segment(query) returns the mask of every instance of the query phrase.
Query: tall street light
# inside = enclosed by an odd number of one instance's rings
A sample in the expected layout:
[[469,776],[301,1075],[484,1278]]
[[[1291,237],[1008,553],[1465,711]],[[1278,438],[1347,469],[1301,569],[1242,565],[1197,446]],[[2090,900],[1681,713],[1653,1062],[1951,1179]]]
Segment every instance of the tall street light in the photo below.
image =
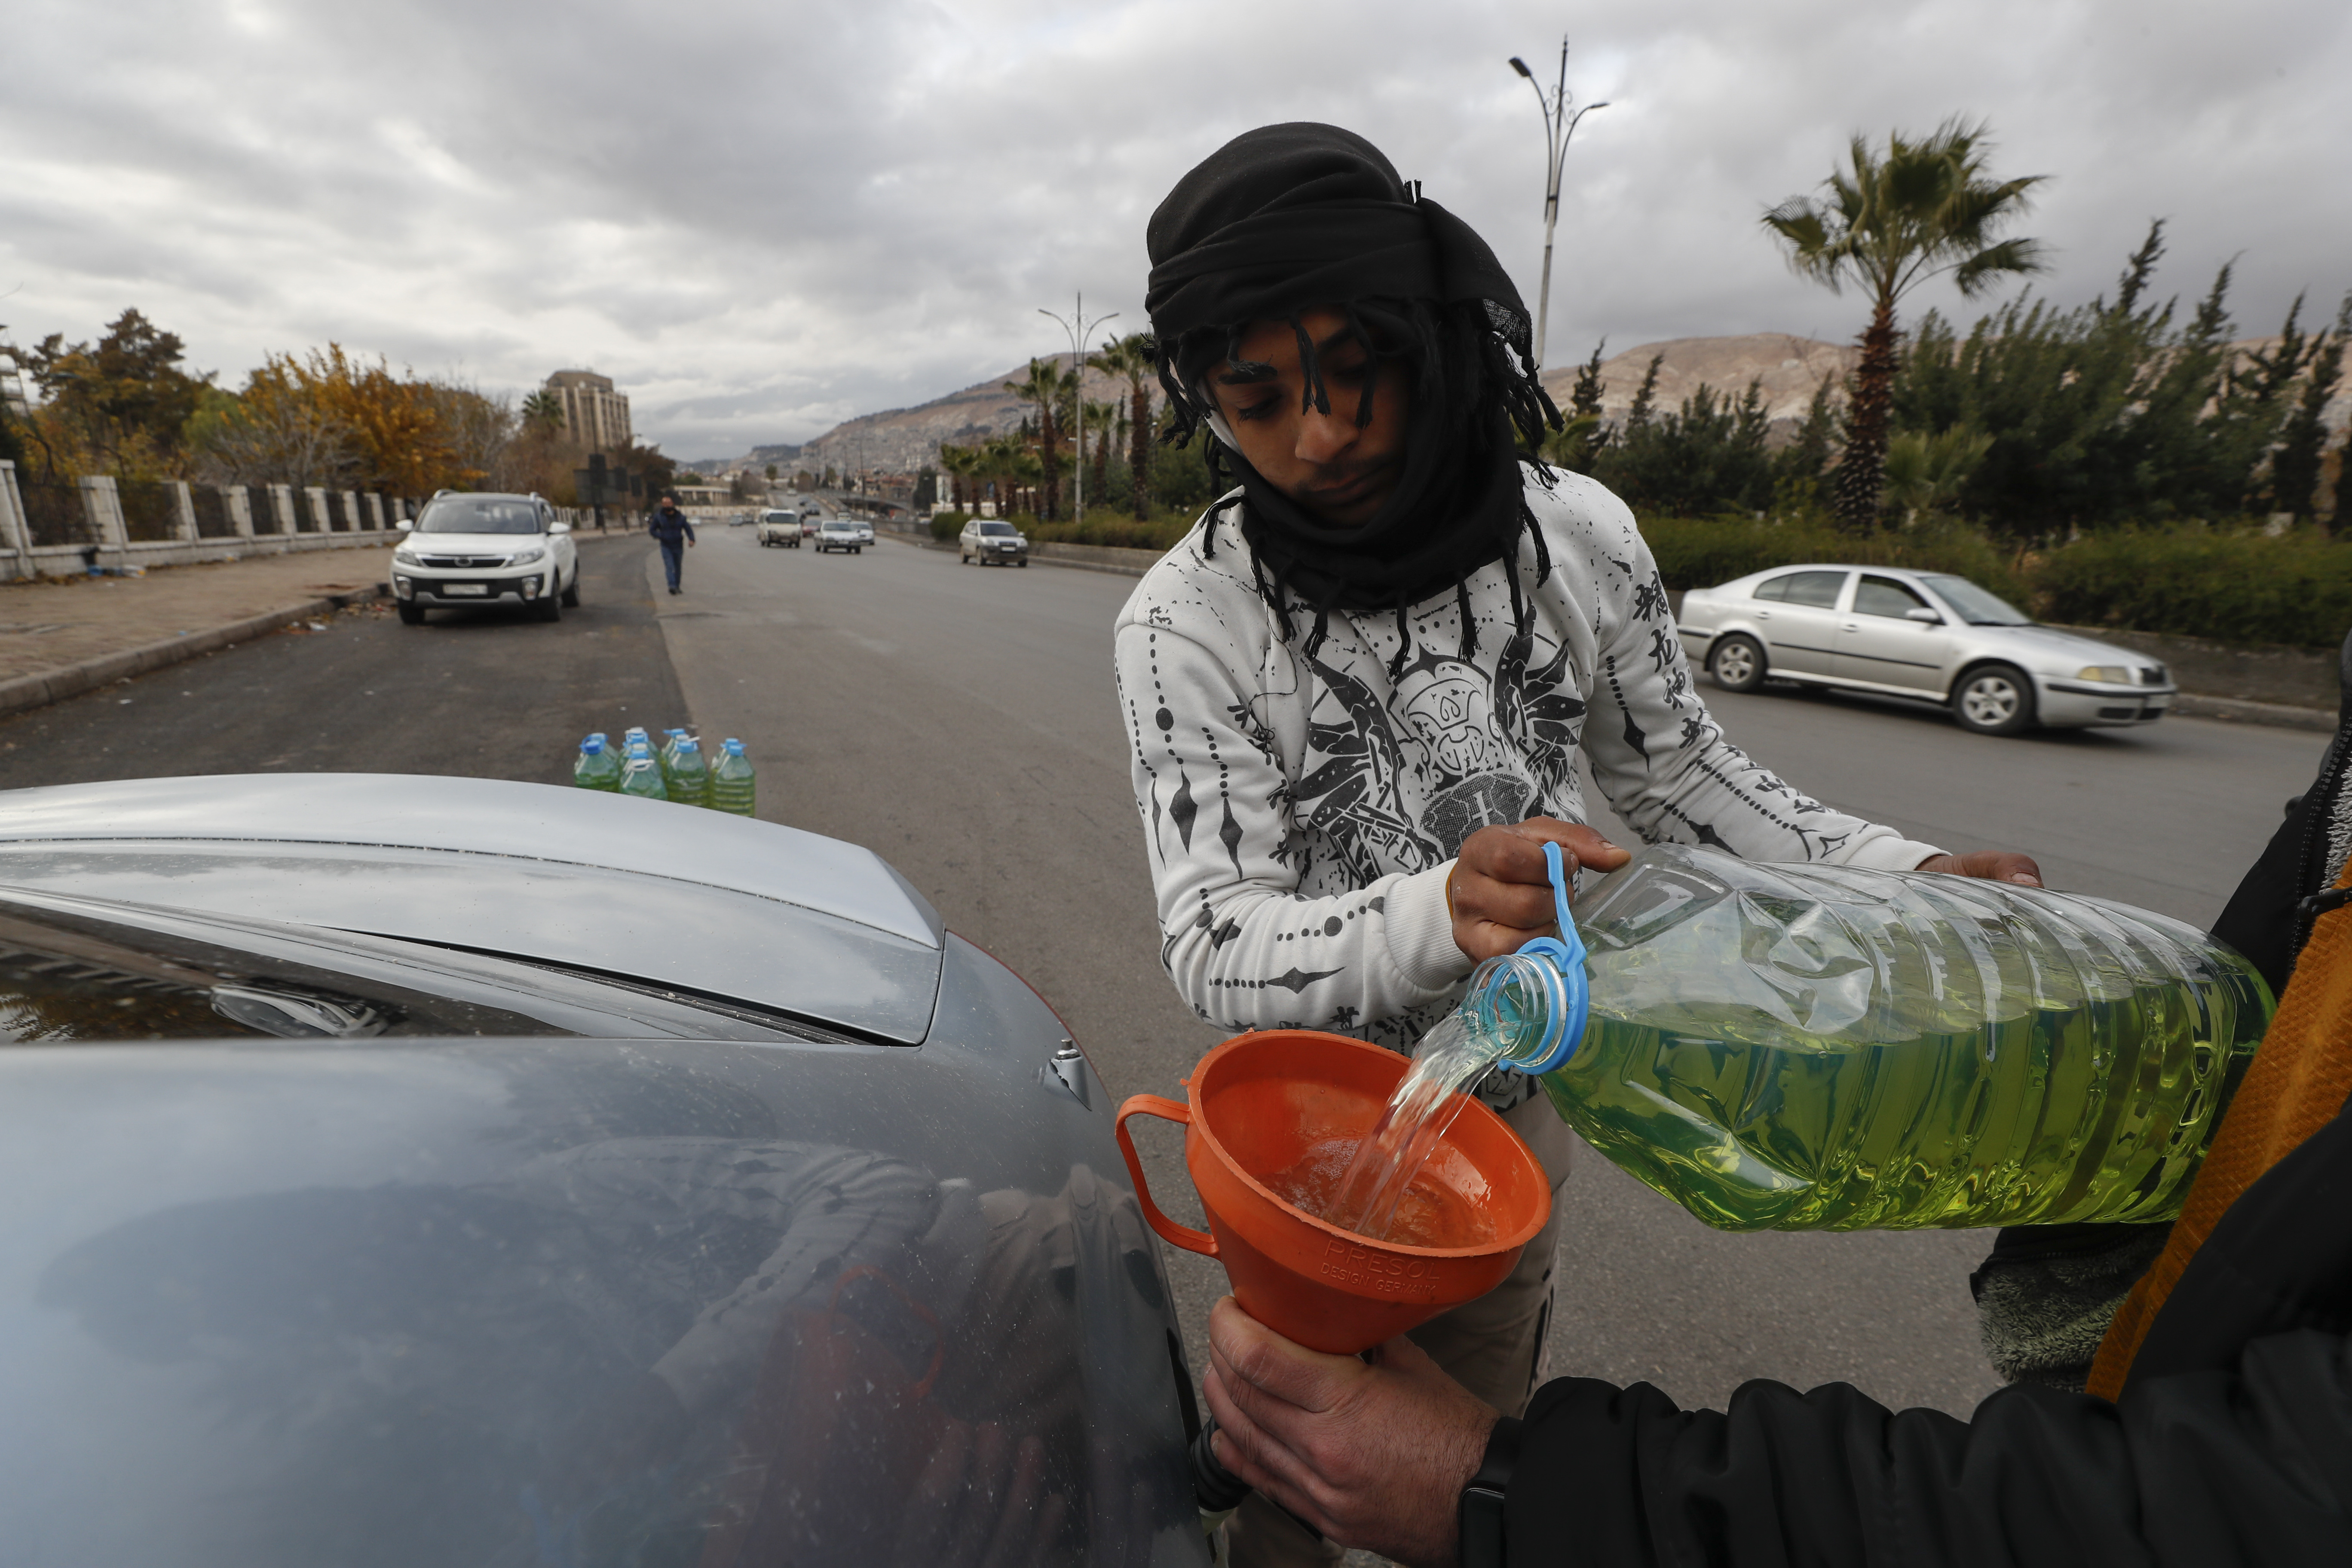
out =
[[1076,444],[1074,479],[1074,521],[1083,522],[1085,454],[1085,410],[1084,380],[1086,342],[1093,331],[1118,315],[1115,311],[1089,321],[1082,314],[1082,291],[1075,294],[1074,316],[1066,320],[1053,311],[1039,308],[1039,311],[1064,326],[1072,344]]
[[1548,309],[1555,231],[1565,153],[1576,127],[1586,113],[1609,106],[1606,101],[1588,104],[1569,114],[1570,95],[1564,81],[1570,44],[1564,36],[1555,90],[1548,97],[1523,59],[1515,56],[1507,62],[1537,92],[1544,118],[1548,151],[1544,255],[1539,296],[1539,310],[1534,342],[1536,368],[1540,372],[1548,334]]

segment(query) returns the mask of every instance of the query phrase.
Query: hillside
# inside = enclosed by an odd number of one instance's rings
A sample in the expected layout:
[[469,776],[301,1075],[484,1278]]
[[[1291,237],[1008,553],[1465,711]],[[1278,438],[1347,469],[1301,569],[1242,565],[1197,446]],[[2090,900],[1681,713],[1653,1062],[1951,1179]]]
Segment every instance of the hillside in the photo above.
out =
[[[1832,378],[1832,395],[1842,398],[1841,382],[1858,356],[1856,348],[1783,332],[1694,338],[1638,344],[1604,360],[1601,370],[1603,412],[1613,420],[1626,414],[1653,355],[1663,355],[1654,399],[1660,412],[1671,411],[1704,384],[1738,396],[1751,380],[1759,381],[1777,435],[1793,430],[1824,376]],[[1026,406],[1003,386],[1026,374],[1025,363],[919,405],[864,416],[845,422],[800,447],[797,467],[819,468],[827,465],[907,473],[935,460],[940,443],[967,444],[1016,429]],[[1565,410],[1578,366],[1570,363],[1547,368],[1542,379],[1556,402]],[[1127,384],[1089,371],[1086,392],[1093,401],[1125,400]],[[2339,387],[2326,414],[2329,426],[2341,430],[2352,407],[2352,384]],[[756,467],[769,459],[746,458],[722,467]],[[2265,346],[2276,340],[2249,340],[2237,345],[2242,351]],[[1068,354],[1047,356],[1067,364]]]

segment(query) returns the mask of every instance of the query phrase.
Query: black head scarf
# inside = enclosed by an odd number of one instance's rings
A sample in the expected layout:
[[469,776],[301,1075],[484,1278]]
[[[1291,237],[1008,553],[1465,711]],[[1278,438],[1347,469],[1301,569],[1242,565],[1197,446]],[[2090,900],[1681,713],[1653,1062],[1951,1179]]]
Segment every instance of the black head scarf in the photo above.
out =
[[[1265,127],[1234,139],[1186,175],[1156,211],[1147,230],[1151,268],[1147,298],[1172,416],[1167,438],[1181,444],[1212,416],[1202,379],[1220,363],[1247,374],[1238,343],[1252,322],[1287,320],[1297,332],[1307,404],[1328,414],[1329,399],[1299,314],[1320,306],[1342,310],[1350,333],[1374,356],[1405,362],[1412,386],[1403,475],[1381,510],[1359,528],[1335,527],[1317,521],[1265,479],[1227,443],[1212,438],[1208,458],[1213,479],[1237,478],[1244,491],[1241,526],[1258,585],[1290,636],[1293,596],[1315,615],[1307,650],[1320,646],[1331,610],[1397,613],[1400,669],[1410,648],[1409,606],[1450,589],[1461,599],[1464,657],[1476,648],[1465,581],[1474,572],[1507,555],[1516,563],[1521,531],[1533,538],[1538,583],[1549,571],[1541,534],[1526,505],[1514,435],[1531,451],[1559,417],[1533,372],[1528,312],[1489,247],[1467,226],[1402,180],[1385,157],[1361,137],[1332,126],[1303,122]],[[1516,624],[1527,621],[1516,569],[1509,574]],[[1355,412],[1360,426],[1371,421],[1372,377]]]

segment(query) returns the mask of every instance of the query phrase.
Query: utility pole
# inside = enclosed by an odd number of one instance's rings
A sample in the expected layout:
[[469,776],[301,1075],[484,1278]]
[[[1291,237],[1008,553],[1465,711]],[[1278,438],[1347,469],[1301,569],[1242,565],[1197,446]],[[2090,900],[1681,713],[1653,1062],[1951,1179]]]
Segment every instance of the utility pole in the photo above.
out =
[[1547,151],[1544,250],[1540,285],[1538,319],[1533,342],[1535,367],[1540,372],[1547,342],[1549,294],[1564,155],[1577,125],[1587,112],[1610,106],[1605,101],[1588,104],[1569,115],[1570,96],[1565,81],[1570,40],[1563,37],[1558,77],[1553,93],[1548,97],[1521,58],[1514,56],[1507,62],[1537,92],[1544,119]]
[[1052,311],[1040,308],[1038,311],[1063,325],[1072,343],[1076,445],[1074,469],[1075,521],[1083,522],[1085,458],[1085,404],[1084,384],[1086,342],[1093,330],[1118,317],[1117,311],[1088,322],[1083,314],[1082,292],[1076,293],[1073,316],[1067,321]]

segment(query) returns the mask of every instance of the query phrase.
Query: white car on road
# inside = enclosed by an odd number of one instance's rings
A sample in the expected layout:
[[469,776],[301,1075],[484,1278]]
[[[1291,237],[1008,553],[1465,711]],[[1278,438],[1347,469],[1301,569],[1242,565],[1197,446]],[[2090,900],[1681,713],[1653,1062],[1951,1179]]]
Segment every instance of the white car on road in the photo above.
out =
[[862,521],[829,517],[821,521],[814,546],[819,552],[844,550],[856,553],[875,542],[871,525]]
[[2039,624],[1988,590],[1951,574],[1840,564],[1799,564],[1770,569],[1685,595],[1675,620],[1684,644],[1720,685],[1733,691],[1753,691],[1767,679],[1922,700],[1948,707],[1962,728],[2005,736],[2034,727],[2130,725],[2160,720],[2178,690],[2163,664],[2122,647]]
[[400,617],[408,626],[424,624],[427,609],[510,603],[531,609],[541,621],[559,621],[563,608],[579,606],[579,563],[570,524],[555,519],[551,506],[538,495],[444,492],[437,493],[416,520],[397,524],[407,536],[394,550],[393,580]]

